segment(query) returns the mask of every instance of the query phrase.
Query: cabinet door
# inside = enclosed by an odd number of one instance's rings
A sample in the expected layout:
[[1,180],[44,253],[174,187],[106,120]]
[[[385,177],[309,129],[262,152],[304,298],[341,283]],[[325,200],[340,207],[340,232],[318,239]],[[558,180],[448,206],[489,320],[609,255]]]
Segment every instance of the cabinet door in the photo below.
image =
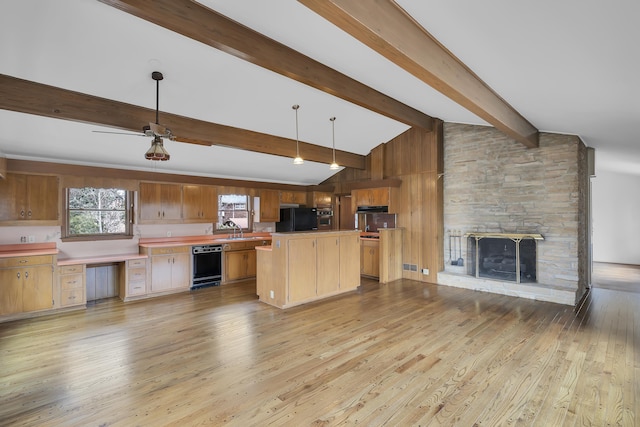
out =
[[212,186],[201,186],[201,201],[202,205],[201,209],[203,214],[201,218],[213,221],[217,221],[218,209],[218,204],[217,189]]
[[190,270],[190,255],[186,253],[181,253],[172,255],[171,276],[171,286],[173,289],[180,288],[189,288],[191,283]]
[[360,252],[360,241],[357,235],[340,236],[340,289],[354,289],[360,285],[360,257],[358,256]]
[[361,244],[361,252],[360,250],[361,258],[361,274],[369,276],[379,277],[379,241],[371,241],[362,239]]
[[28,175],[26,184],[28,197],[27,219],[32,220],[58,220],[58,197],[59,193],[58,182],[58,178],[54,176],[46,176]]
[[248,251],[233,251],[225,253],[225,276],[227,281],[231,281],[238,280],[242,278],[246,277],[247,264],[246,253]]
[[169,220],[170,219],[181,219],[182,205],[182,189],[180,185],[174,184],[160,184],[161,188],[161,219]]
[[260,222],[276,222],[280,221],[279,198],[279,192],[274,190],[260,190]]
[[[24,219],[26,216],[26,192],[24,175],[8,173],[6,179],[0,181],[0,220],[13,220]],[[19,215],[22,211],[22,217]]]
[[202,200],[201,187],[197,185],[183,185],[183,211],[184,219],[201,219],[203,215],[202,208]]
[[12,314],[22,312],[23,286],[23,269],[11,268],[9,269],[0,269],[0,315]]
[[339,289],[340,273],[340,249],[338,236],[333,236],[329,237],[317,237],[317,294],[322,295],[335,292]]
[[255,277],[257,273],[257,254],[255,248],[250,250],[246,251],[246,277]]
[[151,257],[151,292],[162,292],[171,289],[172,283],[172,267],[173,255],[159,255]]
[[24,312],[53,308],[53,269],[51,265],[43,265],[41,266],[36,266],[24,269],[23,288],[23,310]]
[[316,279],[317,275],[316,268],[316,245],[315,238],[307,238],[303,239],[293,239],[288,241],[288,268],[289,288],[288,290],[289,302],[293,302],[308,299],[317,295],[316,286]]
[[370,204],[373,206],[389,206],[389,190],[388,186],[383,188],[375,188],[370,190]]
[[141,182],[139,191],[140,219],[143,220],[157,220],[161,219],[161,190],[159,185],[154,183]]
[[332,206],[332,195],[331,193],[323,192],[313,192],[313,207],[323,207]]

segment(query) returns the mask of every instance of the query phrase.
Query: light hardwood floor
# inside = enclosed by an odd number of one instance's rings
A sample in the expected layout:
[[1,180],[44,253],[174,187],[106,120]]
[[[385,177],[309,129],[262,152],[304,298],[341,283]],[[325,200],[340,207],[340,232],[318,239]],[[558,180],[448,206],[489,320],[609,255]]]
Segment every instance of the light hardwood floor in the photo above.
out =
[[385,286],[366,280],[359,291],[284,311],[256,301],[253,281],[158,299],[124,304],[113,298],[80,312],[0,324],[0,425],[110,426],[209,425],[260,426],[272,425],[463,426],[534,425],[538,426],[639,425],[640,402],[640,294],[595,288],[579,314],[572,307],[402,280]]

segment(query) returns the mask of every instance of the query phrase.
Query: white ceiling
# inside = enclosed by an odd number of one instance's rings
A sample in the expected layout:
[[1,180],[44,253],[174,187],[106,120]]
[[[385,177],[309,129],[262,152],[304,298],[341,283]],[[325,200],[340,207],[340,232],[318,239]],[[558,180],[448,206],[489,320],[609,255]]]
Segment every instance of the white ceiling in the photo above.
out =
[[[150,77],[151,71],[160,70],[165,77],[160,86],[160,109],[171,113],[288,138],[295,139],[295,114],[291,106],[299,103],[300,140],[331,147],[331,116],[336,116],[336,148],[364,155],[407,129],[405,125],[289,79],[98,2],[83,0],[3,0],[0,4],[0,73],[145,107],[155,108],[155,83]],[[511,0],[459,1],[397,0],[401,6],[539,130],[579,135],[587,145],[597,148],[597,168],[640,174],[640,145],[636,130],[640,121],[640,50],[636,47],[640,36],[640,3],[635,0],[579,0],[516,2]],[[220,147],[205,147],[169,141],[164,142],[172,158],[167,162],[149,162],[142,157],[149,144],[148,138],[92,132],[114,129],[0,110],[0,150],[7,158],[32,159],[218,177],[299,184],[318,184],[332,174],[327,165],[307,161],[303,166],[292,166],[291,159]],[[245,25],[418,110],[449,122],[487,124],[482,120],[402,70],[294,0],[205,0],[201,3]]]

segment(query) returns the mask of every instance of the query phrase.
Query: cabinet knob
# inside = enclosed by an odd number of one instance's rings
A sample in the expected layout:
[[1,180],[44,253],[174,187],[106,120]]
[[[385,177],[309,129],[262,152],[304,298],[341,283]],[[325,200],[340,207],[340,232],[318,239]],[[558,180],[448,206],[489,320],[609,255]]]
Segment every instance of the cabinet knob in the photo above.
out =
[[29,276],[28,272],[25,272],[25,278],[28,278]]
[[25,215],[25,211],[23,210],[21,210],[20,215],[22,217],[26,216]]
[[31,217],[32,215],[32,213],[30,209],[28,212],[28,217]]
[[17,278],[19,279],[21,277],[20,272],[17,272]]

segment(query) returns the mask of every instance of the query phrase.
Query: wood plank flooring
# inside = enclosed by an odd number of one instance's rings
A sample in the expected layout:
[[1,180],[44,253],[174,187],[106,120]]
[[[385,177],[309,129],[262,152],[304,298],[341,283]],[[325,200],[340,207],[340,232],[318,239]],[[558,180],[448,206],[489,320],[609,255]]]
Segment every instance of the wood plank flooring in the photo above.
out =
[[159,426],[163,425],[300,426],[362,425],[367,426],[534,426],[640,425],[640,294],[595,288],[579,313],[567,306],[402,280],[384,286],[365,280],[358,291],[320,302],[283,310],[256,301],[254,281],[126,304],[112,298],[80,312],[0,324],[0,425],[54,426]]

